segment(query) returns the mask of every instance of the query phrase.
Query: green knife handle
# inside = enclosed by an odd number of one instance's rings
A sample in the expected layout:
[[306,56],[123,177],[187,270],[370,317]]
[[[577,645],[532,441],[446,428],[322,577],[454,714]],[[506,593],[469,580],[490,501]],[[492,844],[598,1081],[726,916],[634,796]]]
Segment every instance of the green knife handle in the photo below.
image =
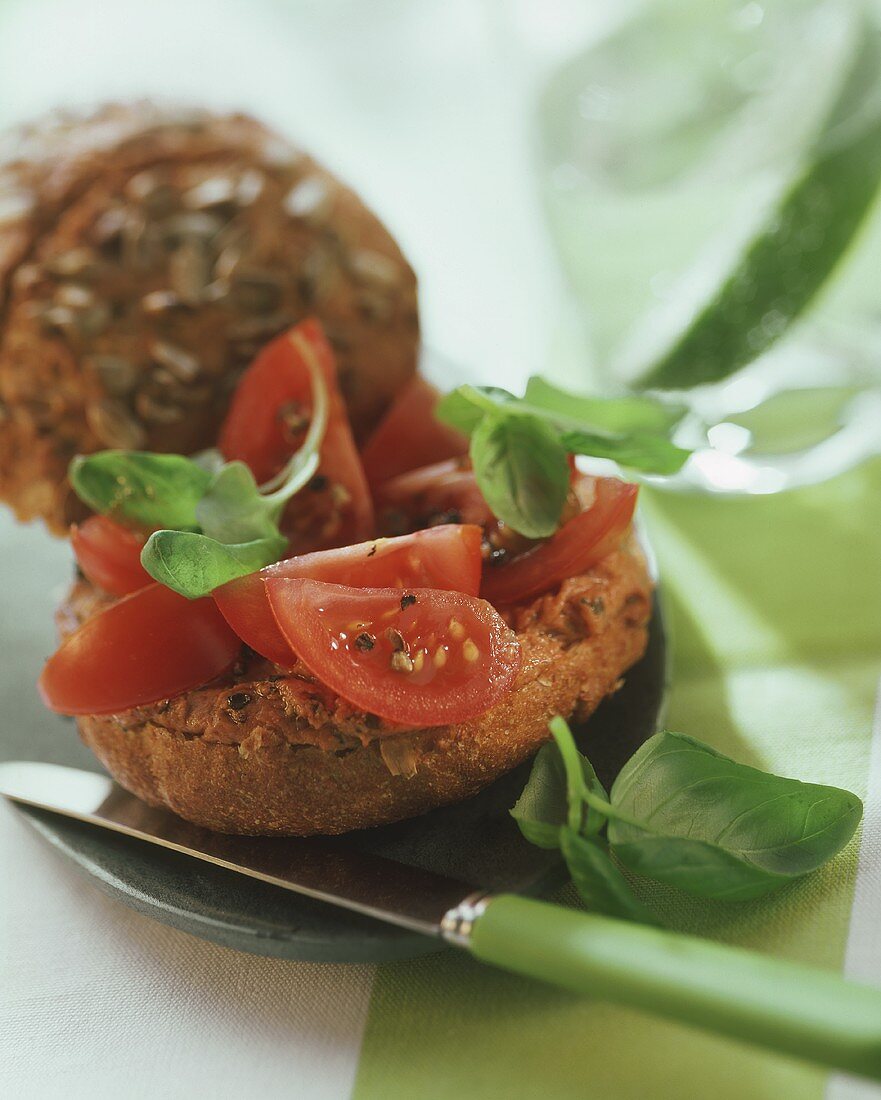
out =
[[836,974],[683,935],[573,910],[511,894],[488,898],[485,910],[476,909],[468,936],[459,938],[479,960],[583,994],[637,1008],[722,1035],[851,1073],[881,1080],[881,990],[848,982]]

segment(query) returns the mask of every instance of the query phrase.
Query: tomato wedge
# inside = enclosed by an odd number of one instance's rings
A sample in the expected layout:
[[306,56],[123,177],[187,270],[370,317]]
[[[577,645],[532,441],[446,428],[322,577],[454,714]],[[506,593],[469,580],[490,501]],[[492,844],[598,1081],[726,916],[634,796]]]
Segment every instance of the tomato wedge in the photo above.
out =
[[85,577],[98,587],[113,595],[122,596],[152,583],[152,579],[141,564],[140,555],[145,541],[144,537],[102,515],[93,515],[80,524],[72,526],[70,535],[72,547],[78,564]]
[[46,706],[63,714],[94,714],[113,713],[168,698],[201,685],[228,670],[240,654],[241,644],[210,598],[190,601],[165,587],[154,583],[121,599],[87,621],[65,641],[45,665],[39,681],[39,691]]
[[474,473],[466,459],[450,459],[409,471],[385,482],[376,489],[376,500],[381,530],[391,533],[444,521],[460,523],[486,525],[494,522],[494,518],[477,485]]
[[327,428],[320,451],[319,473],[310,485],[292,501],[282,526],[296,548],[311,549],[363,540],[374,534],[372,502],[343,401],[337,383],[333,354],[318,321],[311,318],[279,337],[262,350],[241,379],[220,434],[219,447],[226,458],[243,460],[251,469],[258,482],[265,482],[278,473],[301,443],[311,415],[312,402],[311,379],[305,356],[313,353],[328,387],[329,404]]
[[510,691],[521,665],[521,648],[515,635],[489,603],[463,594],[416,588],[403,595],[399,589],[359,589],[307,579],[271,578],[265,582],[272,608],[283,634],[315,676],[352,705],[402,726],[420,728],[462,722],[484,713]]
[[468,525],[444,525],[396,538],[375,540],[357,545],[299,556],[269,566],[258,572],[228,583],[212,593],[217,605],[236,634],[253,649],[282,667],[290,667],[296,658],[280,629],[271,610],[264,583],[267,579],[281,577],[304,577],[356,587],[426,587],[451,590],[473,595],[478,594],[482,565],[480,528]]
[[421,376],[417,374],[403,390],[363,448],[361,457],[368,483],[374,487],[402,473],[448,459],[467,454],[469,445],[467,437],[437,420],[434,411],[440,398],[440,392]]
[[496,606],[507,606],[536,596],[554,587],[567,578],[584,572],[619,546],[631,522],[636,503],[638,487],[615,478],[582,478],[578,485],[579,495],[583,498],[593,488],[593,498],[583,511],[565,524],[552,536],[504,564],[488,567],[484,573],[480,594]]

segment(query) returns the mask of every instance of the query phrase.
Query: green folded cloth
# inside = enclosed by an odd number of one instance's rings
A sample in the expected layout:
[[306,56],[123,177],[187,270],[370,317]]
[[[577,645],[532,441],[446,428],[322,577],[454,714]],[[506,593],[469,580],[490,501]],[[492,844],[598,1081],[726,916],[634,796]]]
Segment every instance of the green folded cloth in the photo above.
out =
[[[736,759],[787,775],[844,786],[866,797],[874,710],[881,668],[881,460],[822,485],[783,495],[737,500],[643,492],[644,512],[659,561],[674,658],[666,726],[698,737]],[[354,1095],[359,1100],[568,1097],[742,1100],[817,1100],[825,1094],[826,1072],[600,1002],[594,1002],[485,968],[465,956],[449,953],[378,969]],[[657,886],[645,895],[671,927],[838,970],[843,964],[857,869],[860,836],[825,869],[767,899],[727,904],[694,899]],[[561,903],[578,904],[571,888],[561,895]]]

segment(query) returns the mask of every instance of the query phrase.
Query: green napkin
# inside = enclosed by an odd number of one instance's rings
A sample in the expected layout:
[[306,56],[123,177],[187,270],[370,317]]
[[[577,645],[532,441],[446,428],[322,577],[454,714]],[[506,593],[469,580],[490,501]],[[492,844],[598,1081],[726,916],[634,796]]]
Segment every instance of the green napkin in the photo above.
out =
[[[675,659],[666,726],[696,736],[740,760],[798,778],[828,782],[866,793],[873,710],[881,671],[881,460],[823,485],[787,494],[739,501],[643,492],[644,510],[659,558]],[[485,968],[464,956],[449,952],[426,959],[384,966],[378,970],[355,1089],[356,1099],[497,1097],[554,1099],[568,1097],[743,1100],[819,1100],[825,1091],[827,1073],[603,1003],[583,999]],[[650,901],[674,928],[835,969],[842,967],[857,865],[858,839],[833,864],[769,899],[725,904],[692,899],[664,888],[649,888]],[[570,887],[559,900],[578,905]]]

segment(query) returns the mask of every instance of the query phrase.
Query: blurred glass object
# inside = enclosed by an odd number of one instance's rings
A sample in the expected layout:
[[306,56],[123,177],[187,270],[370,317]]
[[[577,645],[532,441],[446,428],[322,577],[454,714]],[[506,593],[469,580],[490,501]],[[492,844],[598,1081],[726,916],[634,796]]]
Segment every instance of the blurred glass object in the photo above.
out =
[[[612,391],[623,388],[714,296],[801,171],[808,150],[822,126],[868,25],[862,6],[837,0],[749,0],[737,3],[702,0],[661,0],[647,5],[609,37],[566,62],[546,83],[539,103],[541,189],[553,236],[572,291],[573,315],[570,364],[587,365],[582,379],[570,367],[566,381]],[[727,493],[765,493],[824,479],[881,450],[881,203],[875,201],[851,248],[801,316],[759,358],[719,382],[686,391],[692,412],[681,431],[697,453],[671,485]],[[881,106],[876,72],[849,108],[857,121],[868,111],[876,124]],[[822,211],[814,223],[800,228],[823,242]]]

